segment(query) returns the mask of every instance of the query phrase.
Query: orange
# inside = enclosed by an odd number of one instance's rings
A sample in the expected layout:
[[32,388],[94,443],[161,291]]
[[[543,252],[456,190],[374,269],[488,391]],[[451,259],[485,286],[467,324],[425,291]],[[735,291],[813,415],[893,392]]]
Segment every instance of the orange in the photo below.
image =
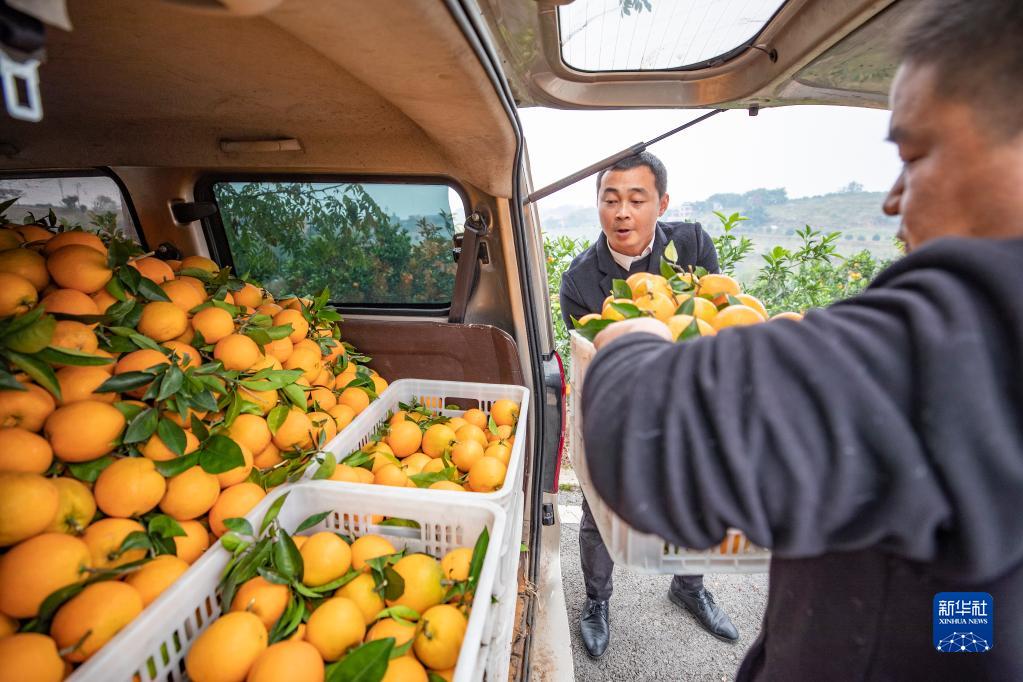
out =
[[470,424],[474,425],[483,430],[487,429],[488,423],[488,419],[486,414],[477,408],[472,408],[463,413],[462,418]]
[[463,581],[468,579],[473,549],[471,548],[458,548],[448,552],[441,560],[441,567],[446,579],[453,581]]
[[408,476],[397,466],[391,463],[387,463],[374,472],[374,484],[397,487],[406,487],[409,482]]
[[465,488],[459,484],[452,481],[437,481],[429,486],[429,489],[457,491],[464,492]]
[[800,321],[804,319],[803,315],[797,312],[786,311],[786,312],[779,313],[769,319],[773,320],[786,319],[796,321]]
[[23,314],[35,306],[38,301],[38,293],[35,287],[31,282],[20,275],[8,272],[0,272],[0,317]]
[[386,539],[378,535],[365,535],[354,540],[351,546],[352,560],[352,567],[359,571],[369,570],[368,566],[365,562],[369,559],[396,553],[395,547]]
[[102,239],[97,234],[79,230],[72,230],[59,233],[53,236],[47,241],[42,250],[44,254],[49,255],[58,249],[71,244],[76,244],[90,247],[105,255],[107,254],[107,248]]
[[258,362],[262,355],[258,346],[250,337],[235,333],[224,337],[216,342],[213,354],[215,359],[220,360],[226,370],[234,370],[243,371],[247,370]]
[[335,382],[334,387],[338,390],[343,390],[353,381],[357,378],[357,374],[356,365],[353,363],[347,366],[344,371],[343,371],[335,377]]
[[0,639],[0,682],[59,682],[65,678],[65,664],[58,652],[57,645],[51,637],[37,633],[21,633]]
[[41,255],[29,249],[21,248],[0,251],[0,271],[17,275],[30,282],[37,291],[41,290],[49,283],[50,279],[45,260]]
[[670,286],[665,278],[658,274],[643,272],[631,274],[626,280],[626,283],[630,288],[634,300],[651,293],[659,293],[670,297],[672,293]]
[[206,343],[213,344],[233,333],[236,329],[233,317],[227,310],[214,306],[210,306],[194,314],[191,320],[192,326],[196,332],[200,333]]
[[100,310],[96,302],[85,293],[72,289],[56,289],[42,298],[41,303],[44,309],[50,313],[62,313],[72,315],[100,315]]
[[766,321],[769,317],[768,313],[762,302],[754,296],[745,293],[741,293],[735,296],[742,304],[752,308],[758,312]]
[[79,322],[67,320],[60,320],[56,322],[52,338],[49,345],[61,348],[65,348],[91,354],[98,350],[98,338],[87,325]]
[[344,586],[336,592],[336,596],[344,597],[353,601],[359,609],[367,626],[373,623],[376,617],[386,606],[380,592],[376,590],[375,580],[369,572],[365,572]]
[[[119,302],[118,299],[113,296],[104,288],[91,295],[90,298],[95,304],[100,313],[106,313],[111,306]],[[131,297],[130,293],[125,295]]]
[[96,513],[97,506],[91,490],[82,482],[72,478],[62,476],[50,479],[57,488],[59,494],[58,509],[54,518],[45,530],[48,532],[80,535],[91,522]]
[[283,363],[284,368],[290,370],[299,369],[303,370],[303,377],[310,382],[317,378],[322,370],[321,357],[318,348],[312,348],[295,346],[294,350]]
[[425,464],[422,470],[423,473],[435,473],[443,471],[448,466],[442,458],[431,458],[431,461]]
[[313,426],[307,414],[297,407],[293,407],[288,413],[284,421],[273,435],[273,442],[280,450],[289,450],[296,446],[304,448],[309,446],[312,442],[311,434]]
[[307,586],[316,587],[332,582],[347,572],[351,565],[351,550],[348,544],[334,533],[328,532],[319,532],[309,537],[300,550],[304,564],[303,576],[302,580]]
[[401,463],[401,467],[406,474],[411,476],[422,472],[426,464],[436,461],[423,453],[417,452],[403,459]]
[[417,423],[405,420],[392,424],[384,440],[391,448],[396,457],[405,457],[419,450],[423,435]]
[[326,388],[322,386],[318,386],[311,391],[307,396],[310,406],[317,406],[322,411],[328,411],[337,405],[337,397],[330,388]]
[[341,431],[349,425],[356,415],[355,411],[349,405],[335,405],[334,407],[327,409],[327,413],[334,419],[339,433]]
[[245,283],[241,289],[233,292],[234,300],[237,305],[246,306],[255,308],[262,304],[262,293],[260,288],[250,283]]
[[107,265],[107,256],[88,246],[77,244],[71,244],[55,251],[46,259],[46,267],[54,281],[61,287],[73,289],[90,294],[102,289],[112,277],[112,271]]
[[[169,449],[157,433],[154,433],[145,443],[140,449],[143,455],[147,458],[155,462],[172,460],[179,456]],[[186,443],[183,454],[189,454],[197,450],[200,444],[198,438],[188,429],[184,430]]]
[[259,391],[253,391],[242,387],[238,390],[244,400],[257,406],[263,415],[267,414],[272,408],[276,406],[279,400],[278,394],[276,390]]
[[420,553],[413,553],[402,558],[394,564],[393,568],[404,580],[404,591],[398,599],[387,600],[388,606],[400,605],[409,607],[421,614],[429,608],[442,602],[447,589],[442,582],[444,578],[440,562],[431,556]]
[[57,408],[46,420],[44,429],[55,455],[64,461],[74,463],[94,460],[112,451],[125,426],[125,418],[121,412],[108,403],[94,400],[82,400]]
[[272,356],[264,355],[260,355],[255,364],[252,365],[247,371],[254,374],[264,369],[269,369],[280,370],[284,368],[277,359]]
[[0,390],[0,427],[14,427],[18,426],[33,432],[39,431],[47,418],[55,409],[55,401],[51,394],[35,384],[28,384],[24,386],[29,390]]
[[209,297],[206,291],[205,286],[202,281],[194,277],[188,276],[177,276],[175,281],[180,281],[188,284],[205,300]]
[[271,443],[272,435],[265,419],[257,415],[247,414],[240,414],[227,430],[227,435],[236,442],[244,446],[254,453],[259,453],[266,449]]
[[219,265],[211,259],[201,256],[193,255],[182,258],[181,265],[181,269],[199,269],[214,274],[219,272]]
[[426,671],[421,663],[409,654],[393,659],[389,660],[387,668],[381,682],[428,682],[428,677]]
[[112,392],[94,393],[96,389],[111,376],[103,366],[67,366],[56,372],[56,377],[60,386],[62,396],[60,404],[65,405],[84,400],[90,400],[111,403],[117,399],[117,394]]
[[290,680],[294,682],[323,682],[325,674],[323,660],[315,646],[305,641],[282,641],[274,644],[261,653],[250,669],[245,682],[277,682],[281,680]]
[[144,607],[150,604],[188,569],[189,564],[177,556],[171,555],[160,555],[145,564],[139,569],[131,573],[125,578],[125,582],[137,590],[141,597]]
[[387,388],[388,382],[378,375],[375,375],[371,378],[374,385],[374,390],[378,395],[382,393]]
[[413,648],[418,659],[431,669],[442,669],[451,668],[456,664],[467,627],[467,619],[458,608],[446,604],[434,606],[422,613],[420,624],[414,643]]
[[162,475],[156,471],[154,461],[143,457],[128,457],[116,460],[102,471],[96,481],[93,492],[99,509],[108,516],[124,518],[142,515],[156,507],[166,492],[166,481]]
[[0,557],[0,611],[13,618],[30,618],[36,616],[40,606],[47,596],[58,589],[77,582],[85,577],[85,571],[93,565],[89,548],[81,539],[61,533],[45,533],[31,538],[17,545]]
[[144,558],[146,551],[142,549],[132,549],[118,556],[118,551],[124,539],[132,532],[145,532],[144,527],[136,521],[130,519],[116,518],[106,518],[94,522],[87,527],[82,537],[90,552],[92,568],[98,569],[107,568],[112,568]]
[[429,427],[423,436],[422,447],[422,451],[426,454],[434,458],[442,456],[444,452],[449,450],[457,440],[455,433],[450,427],[444,424],[436,424]]
[[[392,618],[384,618],[372,625],[366,635],[365,641],[371,641],[388,638],[395,638],[394,646],[397,648],[414,639],[416,631],[416,625],[413,623],[400,623]],[[414,655],[410,647],[405,655],[410,656]],[[368,577],[372,580],[371,576],[361,576]]]
[[511,448],[508,444],[502,441],[495,441],[488,446],[484,453],[485,456],[494,458],[500,461],[506,466],[507,466],[510,460]]
[[[114,371],[115,375],[127,372],[143,371],[159,364],[170,364],[169,358],[162,353],[149,349],[142,349],[123,355],[116,364]],[[138,388],[125,392],[131,396],[140,398],[146,393],[149,383]]]
[[151,280],[157,284],[161,284],[166,281],[175,279],[175,275],[171,267],[165,262],[155,257],[147,256],[129,262],[129,265],[137,270],[143,276]]
[[165,494],[159,504],[160,510],[180,522],[196,518],[211,510],[221,494],[220,484],[216,476],[205,471],[199,466],[194,466],[168,480]]
[[643,311],[649,312],[657,319],[663,321],[669,318],[675,312],[677,305],[673,297],[660,292],[655,292],[642,295],[634,300],[634,305]]
[[684,314],[671,316],[666,323],[673,338],[677,339],[695,320],[697,327],[700,336],[710,336],[716,334],[716,330],[708,323],[705,320]]
[[432,670],[429,671],[446,682],[453,682],[454,678],[454,668],[450,668],[445,670]]
[[209,532],[198,521],[192,520],[177,521],[187,535],[174,537],[176,555],[188,564],[194,563],[210,545]]
[[198,289],[191,283],[182,279],[172,279],[161,284],[160,287],[175,306],[187,313],[207,300],[205,289]]
[[468,472],[472,465],[479,459],[484,456],[484,449],[477,440],[467,440],[465,441],[458,441],[451,449],[451,460],[461,472]]
[[487,437],[484,429],[472,423],[460,427],[456,432],[456,440],[461,441],[472,440],[478,442],[481,446],[486,447],[488,443]]
[[258,616],[267,630],[271,630],[288,605],[290,597],[290,590],[288,586],[269,582],[259,575],[250,579],[241,585],[235,595],[230,606],[230,611],[248,611]]
[[715,299],[721,298],[723,300],[726,295],[736,296],[741,292],[741,288],[738,282],[733,278],[727,275],[711,273],[700,277],[698,283],[696,291],[696,295],[701,296],[708,295]]
[[288,337],[292,343],[296,343],[307,337],[310,326],[300,311],[291,309],[292,310],[283,310],[273,316],[272,321],[274,326],[282,326],[286,324],[291,324],[293,331]]
[[293,345],[290,338],[285,338],[272,341],[272,342],[263,348],[266,354],[276,358],[279,361],[283,363],[289,358],[293,351]]
[[601,316],[604,319],[608,319],[618,321],[625,319],[624,315],[615,309],[611,304],[614,303],[635,305],[631,299],[621,298],[615,298],[605,304],[602,309]]
[[513,401],[505,399],[501,399],[494,402],[491,408],[491,417],[498,426],[514,426],[518,420],[519,412],[519,405]]
[[60,649],[78,646],[64,656],[70,662],[84,662],[138,615],[143,609],[142,597],[137,590],[128,584],[117,581],[103,581],[89,585],[80,593],[61,606],[54,618],[51,627],[51,634]]
[[720,310],[711,322],[712,326],[719,331],[724,328],[736,326],[743,326],[761,323],[766,320],[754,309],[744,305],[731,305],[721,310]]
[[338,403],[344,405],[348,406],[357,414],[361,413],[370,403],[369,395],[362,388],[354,387],[350,387],[343,390],[338,399]]
[[16,231],[11,227],[15,224],[7,223],[9,224],[0,227],[0,251],[18,248],[24,242],[24,238]]
[[143,305],[141,317],[137,326],[138,331],[158,342],[168,341],[180,336],[186,331],[188,324],[187,313],[172,302],[154,301]]
[[54,237],[55,233],[47,229],[43,226],[37,223],[32,224],[16,225],[12,228],[18,232],[26,243],[41,242],[45,242]]
[[685,296],[680,298],[680,303],[692,298],[693,302],[693,316],[706,322],[711,322],[718,312],[717,307],[710,301],[704,298],[698,297]]
[[185,665],[189,678],[194,682],[242,682],[258,658],[268,649],[268,632],[256,615],[243,611],[227,613],[216,620],[194,640],[185,658]]
[[350,648],[361,643],[365,635],[366,628],[363,615],[356,604],[352,600],[342,597],[334,597],[320,604],[306,622],[306,640],[316,648],[324,660],[330,662],[337,660]]
[[52,450],[48,442],[40,436],[25,429],[16,427],[0,428],[0,472],[6,471],[42,474],[49,468],[53,458]]
[[243,463],[225,472],[216,474],[219,484],[222,489],[241,483],[247,479],[253,466],[253,455],[251,450],[243,445],[238,444],[243,458]]
[[220,537],[228,530],[222,521],[228,518],[244,517],[267,495],[259,485],[249,482],[243,482],[224,489],[209,512],[209,522],[211,530],[215,536]]
[[468,488],[475,492],[493,492],[502,486],[507,470],[506,465],[497,458],[485,456],[473,465],[469,472],[468,479]]
[[7,547],[38,534],[48,527],[56,515],[59,507],[59,491],[51,481],[38,474],[19,472],[0,472],[0,547]]
[[344,464],[338,464],[329,478],[329,480],[344,482],[358,483],[362,482],[362,477],[356,472],[360,467],[354,467]]
[[277,446],[270,442],[265,448],[253,457],[253,466],[261,470],[273,467],[284,461]]
[[164,341],[162,345],[173,352],[177,355],[180,366],[184,369],[201,366],[202,362],[202,358],[199,352],[195,348],[188,344],[177,340]]
[[313,443],[324,445],[332,440],[337,433],[336,423],[332,417],[325,412],[314,411],[307,414],[313,427],[312,435]]

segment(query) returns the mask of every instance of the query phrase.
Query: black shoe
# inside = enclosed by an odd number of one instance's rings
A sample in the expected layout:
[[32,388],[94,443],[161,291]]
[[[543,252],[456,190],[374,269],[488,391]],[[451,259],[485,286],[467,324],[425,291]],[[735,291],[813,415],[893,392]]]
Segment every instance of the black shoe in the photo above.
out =
[[723,640],[732,642],[737,641],[739,634],[728,616],[715,602],[711,593],[703,588],[693,591],[679,589],[673,583],[669,591],[669,599],[675,604],[689,611],[704,628],[713,635]]
[[583,642],[589,655],[594,658],[599,658],[605,653],[608,646],[610,637],[609,622],[609,602],[605,600],[595,600],[587,598],[586,604],[580,619],[580,628]]

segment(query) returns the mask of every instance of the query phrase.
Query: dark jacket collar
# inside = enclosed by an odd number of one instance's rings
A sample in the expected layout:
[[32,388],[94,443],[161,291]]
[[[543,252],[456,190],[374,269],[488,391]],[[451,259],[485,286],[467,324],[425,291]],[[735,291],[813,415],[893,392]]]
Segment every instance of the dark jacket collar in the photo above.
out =
[[[613,279],[625,279],[628,275],[612,257],[605,234],[601,231],[596,244],[596,253],[597,267],[601,274],[601,287],[603,291],[610,292]],[[660,220],[655,224],[654,237],[651,253],[649,255],[650,263],[659,266],[660,261],[668,242],[667,234],[662,224]]]

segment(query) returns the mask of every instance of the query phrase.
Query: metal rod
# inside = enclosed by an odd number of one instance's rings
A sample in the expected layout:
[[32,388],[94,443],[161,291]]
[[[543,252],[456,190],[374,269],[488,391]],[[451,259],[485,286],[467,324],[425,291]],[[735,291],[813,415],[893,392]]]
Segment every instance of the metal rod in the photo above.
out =
[[622,159],[642,152],[649,146],[727,110],[721,109],[715,109],[684,124],[660,135],[646,142],[639,142],[617,153],[603,159],[531,193],[524,201],[524,205],[538,201],[593,174],[610,167]]

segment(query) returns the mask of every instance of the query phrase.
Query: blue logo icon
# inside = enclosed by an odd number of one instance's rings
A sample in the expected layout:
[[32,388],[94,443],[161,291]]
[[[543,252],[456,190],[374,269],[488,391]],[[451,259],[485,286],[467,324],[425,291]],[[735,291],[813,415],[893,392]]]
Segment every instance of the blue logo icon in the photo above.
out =
[[933,644],[937,651],[947,653],[983,653],[993,648],[994,601],[991,595],[985,592],[945,592],[936,594],[933,600]]

